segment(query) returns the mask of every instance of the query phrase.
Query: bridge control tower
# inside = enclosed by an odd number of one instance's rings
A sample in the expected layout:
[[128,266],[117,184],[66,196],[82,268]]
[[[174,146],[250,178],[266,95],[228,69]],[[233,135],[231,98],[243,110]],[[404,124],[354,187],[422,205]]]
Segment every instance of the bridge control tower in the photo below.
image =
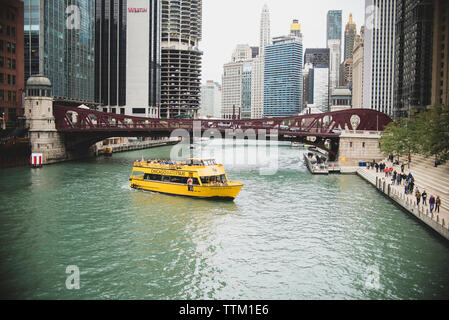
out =
[[52,85],[49,79],[41,75],[31,76],[27,81],[26,86],[25,108],[26,126],[28,127],[32,153],[43,153],[43,164],[48,164],[63,161],[68,159],[64,142],[64,138],[62,134],[57,131],[55,124],[55,118],[53,114],[53,108]]

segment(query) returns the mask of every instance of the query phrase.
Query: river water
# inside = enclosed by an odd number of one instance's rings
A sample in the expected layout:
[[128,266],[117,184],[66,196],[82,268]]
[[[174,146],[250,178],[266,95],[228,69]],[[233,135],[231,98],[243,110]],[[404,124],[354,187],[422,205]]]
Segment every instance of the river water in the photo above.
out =
[[[133,161],[142,158],[169,158],[171,147],[116,154],[111,158],[99,158],[53,165],[39,169],[19,168],[0,171],[0,285],[2,297],[25,299],[325,299],[449,299],[449,245],[433,232],[399,209],[367,183],[355,175],[312,176],[307,170],[302,159],[303,150],[280,144],[277,155],[278,167],[274,175],[262,175],[258,167],[252,164],[225,165],[230,179],[243,181],[245,185],[235,202],[199,200],[131,190],[127,184]],[[258,147],[252,143],[235,147],[230,141],[223,147],[217,141],[201,143],[217,153],[219,162],[223,154],[256,153]],[[80,271],[80,290],[67,290],[67,266],[76,266]]]

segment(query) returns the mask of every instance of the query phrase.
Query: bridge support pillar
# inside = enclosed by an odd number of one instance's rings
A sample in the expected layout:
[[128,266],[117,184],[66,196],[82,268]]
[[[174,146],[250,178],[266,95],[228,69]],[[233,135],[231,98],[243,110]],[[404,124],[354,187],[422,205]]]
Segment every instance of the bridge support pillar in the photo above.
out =
[[360,162],[366,163],[374,161],[382,161],[385,157],[380,150],[379,143],[381,136],[380,132],[360,131],[355,132],[351,131],[343,131],[340,137],[340,141],[338,155],[338,160],[340,167],[353,168],[359,167]]
[[32,153],[43,153],[43,164],[49,164],[69,160],[66,150],[63,135],[56,130],[55,119],[53,113],[53,99],[51,93],[51,83],[49,79],[41,76],[32,76],[27,82],[27,88],[25,100],[25,108],[26,124],[29,130],[29,135]]

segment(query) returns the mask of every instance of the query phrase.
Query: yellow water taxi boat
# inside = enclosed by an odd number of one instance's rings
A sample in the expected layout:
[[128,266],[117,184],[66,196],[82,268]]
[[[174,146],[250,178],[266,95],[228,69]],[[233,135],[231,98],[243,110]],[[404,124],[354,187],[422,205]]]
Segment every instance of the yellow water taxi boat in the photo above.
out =
[[133,170],[130,179],[130,187],[132,188],[168,194],[201,198],[212,198],[234,200],[242,189],[243,185],[241,182],[233,181],[229,181],[222,164],[217,164],[215,160],[207,159],[188,159],[187,161],[175,162],[158,160],[140,161],[136,161],[133,166]]

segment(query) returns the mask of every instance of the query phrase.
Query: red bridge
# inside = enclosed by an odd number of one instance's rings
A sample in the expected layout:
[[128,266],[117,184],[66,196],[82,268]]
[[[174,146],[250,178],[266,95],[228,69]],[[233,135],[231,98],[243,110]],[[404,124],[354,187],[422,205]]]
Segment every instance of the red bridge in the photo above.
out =
[[363,131],[383,131],[384,127],[392,121],[390,117],[375,110],[363,109],[356,109],[318,114],[313,114],[284,118],[274,118],[247,120],[202,120],[180,119],[153,119],[106,113],[93,110],[70,107],[54,106],[54,113],[57,131],[64,132],[67,150],[72,150],[89,147],[95,143],[111,137],[134,137],[138,136],[169,137],[174,130],[181,129],[187,130],[192,138],[194,127],[201,131],[201,135],[205,132],[227,134],[253,131],[257,136],[266,133],[269,140],[270,130],[277,130],[279,141],[293,141],[304,142],[309,137],[316,137],[315,141],[310,143],[326,150],[324,146],[326,139],[331,141],[330,153],[335,155],[338,150],[338,143],[341,132],[345,129]]

